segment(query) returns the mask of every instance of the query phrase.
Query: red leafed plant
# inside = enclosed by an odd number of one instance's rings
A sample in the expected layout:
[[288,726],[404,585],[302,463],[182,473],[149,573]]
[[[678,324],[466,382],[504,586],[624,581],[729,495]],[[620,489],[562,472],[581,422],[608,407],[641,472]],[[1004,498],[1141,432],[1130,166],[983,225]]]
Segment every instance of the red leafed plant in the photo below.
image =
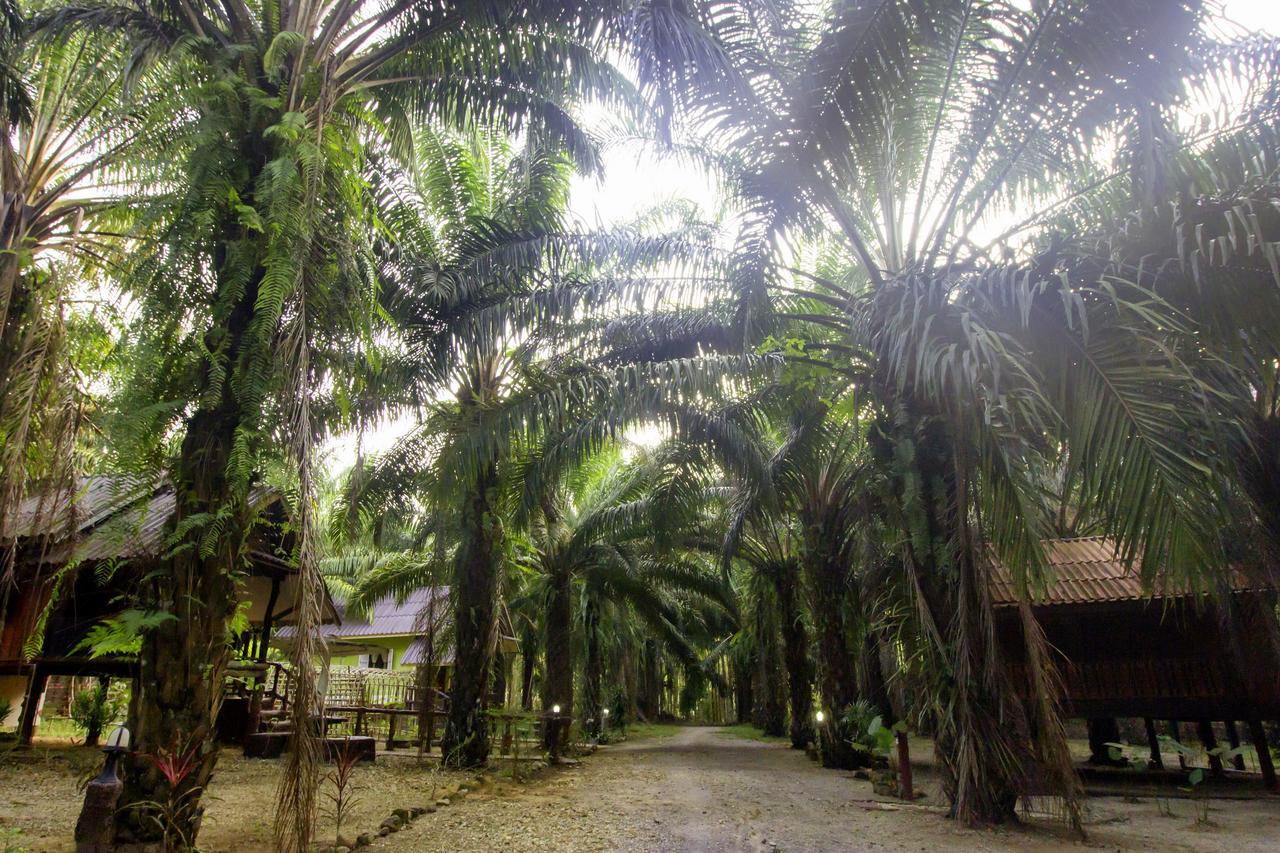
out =
[[168,782],[168,796],[164,802],[146,801],[134,804],[159,826],[163,834],[163,850],[190,850],[190,840],[186,836],[184,827],[188,825],[188,812],[197,805],[200,788],[196,786],[182,790],[184,781],[200,766],[200,743],[198,739],[188,739],[175,734],[169,746],[159,748],[153,753],[142,753],[139,757],[157,769]]

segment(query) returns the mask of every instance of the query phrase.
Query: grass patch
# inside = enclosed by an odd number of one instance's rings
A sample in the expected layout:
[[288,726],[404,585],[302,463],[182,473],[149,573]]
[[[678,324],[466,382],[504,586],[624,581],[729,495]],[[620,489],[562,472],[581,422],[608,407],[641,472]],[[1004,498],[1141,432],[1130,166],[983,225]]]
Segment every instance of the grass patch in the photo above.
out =
[[673,736],[681,730],[681,725],[667,723],[636,723],[626,727],[626,735],[628,739],[660,738]]
[[788,743],[790,738],[784,737],[767,736],[760,730],[748,724],[737,724],[733,725],[720,727],[717,733],[727,736],[770,743]]

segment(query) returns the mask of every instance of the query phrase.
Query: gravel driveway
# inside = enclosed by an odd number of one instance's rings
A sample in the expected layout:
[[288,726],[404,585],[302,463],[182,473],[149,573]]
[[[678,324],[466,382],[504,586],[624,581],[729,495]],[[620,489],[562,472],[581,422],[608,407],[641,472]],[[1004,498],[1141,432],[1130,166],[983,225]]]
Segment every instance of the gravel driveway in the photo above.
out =
[[[543,779],[496,794],[478,795],[419,820],[406,830],[376,842],[371,850],[458,851],[691,851],[982,850],[1057,850],[1080,846],[1055,826],[968,831],[938,814],[936,790],[918,807],[875,801],[868,783],[843,772],[822,770],[802,754],[780,745],[731,737],[716,729],[689,727],[670,737],[632,741],[604,748],[577,766],[554,770]],[[1225,803],[1214,812],[1215,828],[1192,829],[1190,804],[1181,805],[1179,817],[1162,817],[1151,800],[1134,803],[1108,798],[1091,801],[1089,848],[1177,850],[1273,850],[1280,833],[1280,802]]]

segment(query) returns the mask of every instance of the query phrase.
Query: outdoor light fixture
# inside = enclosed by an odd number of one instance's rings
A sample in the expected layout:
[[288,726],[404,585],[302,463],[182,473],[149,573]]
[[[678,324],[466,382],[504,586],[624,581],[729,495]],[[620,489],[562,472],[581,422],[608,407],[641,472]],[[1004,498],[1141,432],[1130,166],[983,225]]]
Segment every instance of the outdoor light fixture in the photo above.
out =
[[609,710],[608,708],[604,708],[603,710],[602,708],[602,715],[606,718],[609,714]]
[[823,711],[820,710],[816,712],[815,718],[818,723],[824,722],[825,716]]
[[106,744],[103,749],[110,752],[124,752],[129,750],[131,737],[128,729],[122,726],[113,730],[107,739]]
[[558,716],[561,712],[561,707],[558,703],[552,706],[552,713]]
[[128,728],[121,726],[113,730],[108,737],[102,750],[106,755],[105,765],[101,773],[94,781],[106,784],[118,782],[117,765],[120,756],[129,751],[131,738]]

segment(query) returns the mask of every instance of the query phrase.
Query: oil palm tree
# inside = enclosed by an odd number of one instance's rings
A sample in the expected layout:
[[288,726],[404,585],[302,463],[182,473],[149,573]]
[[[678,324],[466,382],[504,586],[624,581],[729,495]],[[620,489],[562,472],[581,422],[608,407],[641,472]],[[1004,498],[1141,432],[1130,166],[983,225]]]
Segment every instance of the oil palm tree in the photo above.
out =
[[[68,339],[70,325],[77,336],[91,337],[91,323],[69,307],[70,295],[82,279],[93,279],[93,267],[110,263],[119,248],[121,204],[159,175],[148,167],[144,152],[154,138],[156,113],[146,102],[154,93],[154,80],[140,81],[134,93],[142,103],[125,98],[116,73],[125,60],[124,51],[91,39],[46,40],[26,36],[16,5],[0,11],[0,72],[5,108],[0,120],[0,471],[0,517],[7,518],[33,479],[70,489],[77,427],[83,415],[84,390],[73,361],[80,339]],[[12,585],[12,553],[5,553],[0,571],[3,596]]]
[[[1064,793],[1076,791],[1058,726],[1051,725],[1052,685],[1038,683],[1037,726],[996,726],[992,721],[1020,718],[993,657],[984,568],[988,546],[1014,571],[1028,596],[1043,580],[1044,472],[1061,441],[1107,524],[1145,566],[1222,565],[1212,546],[1216,524],[1221,466],[1210,449],[1222,420],[1187,360],[1195,354],[1168,349],[1164,333],[1186,324],[1128,273],[1097,279],[1076,265],[1066,274],[1055,244],[1029,238],[1042,225],[1128,183],[1132,200],[1149,203],[1155,190],[1144,177],[1173,134],[1175,101],[1191,86],[1213,86],[1206,59],[1237,49],[1238,66],[1250,75],[1268,64],[1266,49],[1223,45],[1206,37],[1201,3],[1174,4],[1154,16],[1146,4],[942,2],[830,3],[785,32],[743,35],[772,41],[773,64],[743,88],[714,91],[703,113],[735,156],[725,160],[759,231],[759,245],[784,232],[830,233],[836,263],[773,283],[744,276],[743,294],[758,335],[773,331],[777,349],[798,364],[826,363],[849,390],[856,388],[874,466],[885,475],[881,517],[896,534],[898,557],[921,615],[915,631],[929,664],[943,780],[955,816],[970,822],[1010,818],[1019,766],[1034,757],[1051,765]],[[1089,143],[1107,133],[1122,140],[1120,161],[1109,167]],[[1244,115],[1251,126],[1273,119]],[[1018,733],[1036,730],[1035,745]]]
[[484,706],[506,546],[503,490],[511,467],[532,446],[544,454],[523,473],[530,495],[552,494],[544,486],[603,446],[628,422],[675,406],[692,393],[723,394],[726,367],[744,360],[700,359],[664,353],[639,363],[607,344],[611,330],[600,319],[637,302],[640,294],[655,293],[645,272],[663,264],[669,297],[709,273],[706,249],[688,233],[595,233],[571,228],[563,215],[569,163],[556,149],[534,146],[518,154],[493,133],[463,140],[435,132],[420,136],[417,184],[400,195],[406,201],[389,216],[401,238],[383,271],[385,302],[404,345],[382,366],[389,393],[381,398],[420,411],[420,423],[379,461],[364,487],[367,494],[409,493],[439,514],[454,516],[461,531],[453,554],[457,664],[443,746],[453,759],[467,766],[483,762],[489,751]]
[[[178,492],[172,565],[145,589],[148,605],[180,615],[175,628],[157,630],[144,641],[141,683],[146,686],[136,706],[139,745],[145,752],[179,738],[199,744],[200,768],[182,785],[184,797],[204,788],[217,757],[210,744],[220,665],[226,656],[220,639],[231,610],[232,568],[243,564],[242,542],[251,520],[248,486],[270,455],[290,455],[301,482],[299,556],[305,581],[300,587],[298,660],[310,660],[309,621],[320,611],[309,447],[318,425],[310,390],[343,363],[323,354],[356,349],[369,328],[373,287],[368,261],[375,207],[365,181],[373,139],[393,155],[408,153],[414,121],[457,127],[483,122],[557,141],[582,165],[594,166],[593,147],[569,115],[575,98],[623,96],[632,88],[600,58],[611,48],[640,59],[650,84],[688,73],[709,51],[655,26],[645,4],[368,2],[234,3],[65,3],[43,16],[39,26],[59,31],[101,31],[126,41],[132,49],[130,71],[158,62],[182,76],[170,99],[171,155],[183,171],[148,221],[159,247],[130,278],[144,301],[137,372],[129,404],[133,455],[166,469]],[[281,847],[305,847],[314,800],[306,703],[296,704],[298,734],[278,821]],[[130,776],[126,802],[160,799],[162,779],[141,766]],[[138,822],[123,821],[122,838],[148,835]],[[171,460],[162,446],[175,429],[181,438]],[[184,836],[194,837],[200,810],[193,807]],[[308,692],[310,665],[303,665],[301,691]],[[485,506],[475,504],[475,518],[486,518]]]

